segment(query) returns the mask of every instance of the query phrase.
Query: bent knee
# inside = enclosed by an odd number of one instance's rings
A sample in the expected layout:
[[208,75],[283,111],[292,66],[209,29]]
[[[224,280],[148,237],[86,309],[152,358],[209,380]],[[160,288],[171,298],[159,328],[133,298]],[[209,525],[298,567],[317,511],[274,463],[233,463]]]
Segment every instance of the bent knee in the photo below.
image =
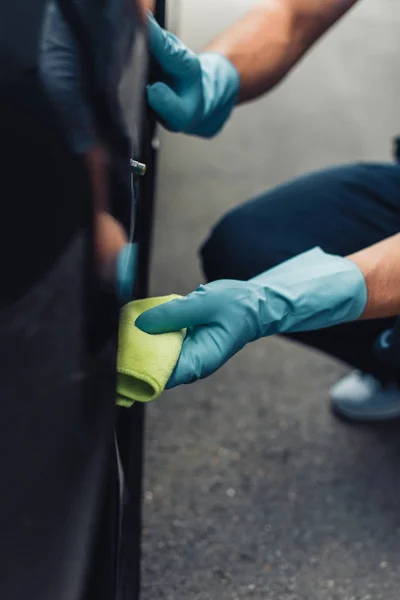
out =
[[241,259],[238,245],[241,239],[241,231],[239,225],[237,216],[235,211],[224,216],[214,227],[200,249],[200,253],[203,271],[208,281],[231,278],[240,279],[239,273],[241,270]]
[[268,243],[269,235],[266,227],[256,223],[253,217],[249,215],[245,205],[226,214],[214,227],[200,249],[200,254],[203,271],[208,282],[220,279],[233,279],[246,280],[277,264],[274,260],[274,248]]

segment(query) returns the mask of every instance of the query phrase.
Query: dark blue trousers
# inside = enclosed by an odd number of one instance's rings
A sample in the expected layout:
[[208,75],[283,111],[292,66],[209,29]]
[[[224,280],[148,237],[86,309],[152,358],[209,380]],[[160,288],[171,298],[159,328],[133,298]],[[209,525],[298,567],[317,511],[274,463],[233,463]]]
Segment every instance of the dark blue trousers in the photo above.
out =
[[[357,164],[333,168],[310,174],[279,186],[232,210],[217,223],[201,249],[201,254],[205,275],[209,281],[223,278],[248,279],[296,255],[319,245],[326,252],[346,256],[400,232],[400,164]],[[314,332],[297,334],[290,337],[335,356],[353,366],[382,378],[392,375],[387,368],[378,362],[373,351],[374,342],[382,331],[393,325],[394,319],[356,322]]]

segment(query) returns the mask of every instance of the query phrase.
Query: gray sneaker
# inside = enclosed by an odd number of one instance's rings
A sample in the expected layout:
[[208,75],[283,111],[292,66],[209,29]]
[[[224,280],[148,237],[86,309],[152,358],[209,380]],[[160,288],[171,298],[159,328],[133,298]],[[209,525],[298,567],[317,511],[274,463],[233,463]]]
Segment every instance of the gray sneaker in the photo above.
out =
[[359,422],[381,422],[390,420],[400,418],[400,389],[395,383],[383,384],[377,379],[370,375],[357,371],[353,371],[342,379],[330,389],[330,393],[331,405],[333,412],[347,419]]

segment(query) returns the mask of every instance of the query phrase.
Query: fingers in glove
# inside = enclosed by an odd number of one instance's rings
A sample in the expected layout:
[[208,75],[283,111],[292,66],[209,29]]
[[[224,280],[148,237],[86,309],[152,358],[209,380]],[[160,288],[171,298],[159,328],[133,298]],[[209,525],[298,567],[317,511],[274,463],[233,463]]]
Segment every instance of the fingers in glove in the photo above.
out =
[[171,332],[200,325],[205,325],[211,323],[220,307],[216,299],[204,292],[204,288],[203,287],[182,299],[174,300],[149,310],[140,315],[136,321],[136,326],[143,331],[150,334],[157,334]]
[[148,103],[166,127],[172,131],[177,132],[183,131],[187,125],[188,121],[188,116],[181,98],[167,85],[161,82],[158,82],[147,87],[147,91]]
[[149,44],[151,53],[165,73],[172,75],[178,79],[185,78],[190,74],[200,72],[200,66],[196,55],[183,44],[177,37],[161,28],[155,19],[151,16],[148,17],[148,30]]

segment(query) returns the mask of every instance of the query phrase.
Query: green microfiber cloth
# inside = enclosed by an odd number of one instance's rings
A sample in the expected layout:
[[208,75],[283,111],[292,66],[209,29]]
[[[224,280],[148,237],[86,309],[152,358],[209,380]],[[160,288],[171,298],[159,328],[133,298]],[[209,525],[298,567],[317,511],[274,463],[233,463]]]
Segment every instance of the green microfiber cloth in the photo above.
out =
[[120,314],[117,365],[117,405],[128,408],[136,401],[147,402],[160,396],[166,385],[178,360],[185,335],[185,331],[156,335],[150,335],[141,331],[135,326],[135,322],[139,315],[149,309],[180,297],[175,295],[133,301],[123,307]]

